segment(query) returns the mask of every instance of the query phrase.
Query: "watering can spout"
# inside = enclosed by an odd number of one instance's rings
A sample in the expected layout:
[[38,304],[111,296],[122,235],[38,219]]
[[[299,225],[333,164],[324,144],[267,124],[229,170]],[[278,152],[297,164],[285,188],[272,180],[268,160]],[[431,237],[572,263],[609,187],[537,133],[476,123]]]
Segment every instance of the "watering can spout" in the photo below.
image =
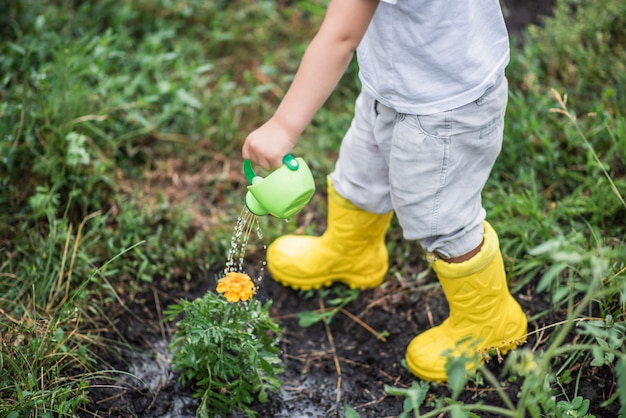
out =
[[[250,191],[248,191],[245,196],[245,204],[249,211],[258,216],[263,216],[269,213]],[[260,182],[258,181],[263,179],[261,177],[253,177],[252,184]]]
[[283,158],[283,165],[264,178],[256,175],[249,160],[244,160],[244,173],[250,183],[245,198],[246,207],[253,213],[260,216],[270,214],[281,219],[288,219],[300,211],[310,200],[315,190],[315,184],[310,170],[302,158],[295,158],[289,154]]

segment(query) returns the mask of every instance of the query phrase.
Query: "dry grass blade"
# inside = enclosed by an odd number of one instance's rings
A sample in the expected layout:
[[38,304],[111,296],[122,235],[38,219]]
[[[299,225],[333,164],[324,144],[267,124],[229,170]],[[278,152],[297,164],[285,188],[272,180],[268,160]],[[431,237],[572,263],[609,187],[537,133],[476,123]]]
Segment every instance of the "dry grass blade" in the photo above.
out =
[[549,110],[552,113],[556,113],[561,114],[569,118],[572,122],[577,132],[585,144],[610,184],[612,191],[625,209],[626,207],[626,202],[614,182],[610,175],[589,141],[577,123],[576,116],[571,113],[566,106],[567,102],[567,93],[561,96],[553,87],[551,90],[553,96],[559,104],[560,108],[553,108]]
[[341,308],[341,312],[347,316],[352,320],[361,326],[373,335],[379,340],[385,342],[387,341],[385,337],[380,333],[375,330],[370,326],[359,318],[344,308]]
[[[322,321],[324,325],[331,349],[336,370],[337,374],[336,400],[337,403],[339,403],[341,399],[341,393],[342,375],[341,366],[338,358],[334,341],[330,328],[327,321]],[[325,310],[324,302],[321,296],[319,298],[320,310]]]

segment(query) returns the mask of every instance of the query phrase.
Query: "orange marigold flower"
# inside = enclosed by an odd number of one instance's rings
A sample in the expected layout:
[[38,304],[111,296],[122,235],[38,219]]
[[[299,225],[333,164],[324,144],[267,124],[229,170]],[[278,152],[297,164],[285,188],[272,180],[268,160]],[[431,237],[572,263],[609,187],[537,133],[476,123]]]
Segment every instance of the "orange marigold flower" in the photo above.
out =
[[228,272],[225,276],[218,281],[217,287],[216,291],[223,294],[228,302],[233,302],[246,301],[254,295],[256,290],[253,281],[248,274],[236,272]]

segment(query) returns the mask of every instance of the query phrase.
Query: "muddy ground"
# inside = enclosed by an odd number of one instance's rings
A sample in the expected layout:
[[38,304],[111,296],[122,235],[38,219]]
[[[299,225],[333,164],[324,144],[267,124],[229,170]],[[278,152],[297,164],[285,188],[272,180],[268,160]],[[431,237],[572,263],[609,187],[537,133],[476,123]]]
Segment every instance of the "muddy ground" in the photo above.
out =
[[[403,399],[387,395],[384,386],[408,387],[414,380],[401,363],[408,342],[417,334],[443,321],[448,316],[448,306],[433,274],[426,275],[418,292],[415,282],[390,276],[380,288],[362,292],[357,300],[336,315],[327,327],[322,322],[305,329],[298,325],[297,313],[319,309],[322,302],[317,296],[305,298],[303,294],[277,285],[265,271],[263,282],[259,284],[258,299],[272,301],[272,314],[285,330],[280,343],[286,372],[281,377],[284,383],[282,391],[270,394],[268,403],[253,405],[260,418],[342,417],[344,402],[355,409],[362,418],[396,417],[403,412]],[[168,342],[175,331],[175,324],[162,322],[163,309],[182,298],[191,300],[215,289],[215,273],[190,280],[159,279],[145,288],[145,293],[125,309],[109,313],[118,333],[109,333],[108,351],[101,351],[102,360],[116,372],[94,381],[89,391],[90,401],[80,413],[80,417],[194,417],[198,403],[192,396],[193,387],[179,385],[176,375],[169,370]],[[614,377],[610,370],[593,368],[581,363],[583,372],[577,393],[591,401],[591,412],[599,417],[617,417],[617,404],[603,410],[599,406],[608,398],[614,384]],[[504,0],[503,6],[511,34],[517,37],[528,23],[539,23],[540,15],[549,13],[551,1]],[[502,405],[500,398],[488,385],[469,384],[461,396],[461,401],[468,403],[482,402],[493,405]],[[529,287],[515,295],[529,316],[549,309],[548,304]],[[564,313],[558,311],[529,324],[530,332],[564,318]],[[422,412],[428,411],[429,400],[451,394],[446,384],[433,385]],[[550,335],[537,333],[530,336],[526,344],[540,351]],[[248,273],[253,277],[258,277],[263,254],[257,253],[249,260]],[[511,399],[515,400],[519,388],[513,382],[505,389]],[[502,367],[494,360],[488,365],[497,375]],[[413,266],[418,271],[428,268],[422,261]],[[384,331],[388,333],[384,341],[373,335]],[[316,214],[321,225],[325,222],[325,214]]]

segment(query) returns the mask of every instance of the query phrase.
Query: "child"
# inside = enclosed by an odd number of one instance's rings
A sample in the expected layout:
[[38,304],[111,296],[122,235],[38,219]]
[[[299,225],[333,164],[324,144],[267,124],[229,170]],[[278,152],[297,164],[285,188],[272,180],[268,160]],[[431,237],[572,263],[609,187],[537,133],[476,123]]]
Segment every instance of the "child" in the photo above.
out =
[[509,59],[509,39],[498,0],[331,0],[321,27],[306,50],[296,76],[274,115],[246,138],[241,155],[264,168],[277,167],[336,86],[356,50],[362,91],[356,100],[354,119],[342,142],[334,171],[328,178],[328,225],[322,237],[284,236],[275,241],[267,250],[268,268],[275,280],[296,289],[318,288],[339,281],[360,289],[381,285],[389,265],[384,237],[394,211],[407,240],[417,240],[428,253],[450,307],[450,316],[442,324],[415,337],[408,346],[405,357],[411,373],[425,380],[445,381],[446,353],[471,353],[496,347],[505,352],[524,340],[527,330],[527,318],[508,290],[497,235],[485,219],[480,195],[501,148],[508,86],[504,71]]

